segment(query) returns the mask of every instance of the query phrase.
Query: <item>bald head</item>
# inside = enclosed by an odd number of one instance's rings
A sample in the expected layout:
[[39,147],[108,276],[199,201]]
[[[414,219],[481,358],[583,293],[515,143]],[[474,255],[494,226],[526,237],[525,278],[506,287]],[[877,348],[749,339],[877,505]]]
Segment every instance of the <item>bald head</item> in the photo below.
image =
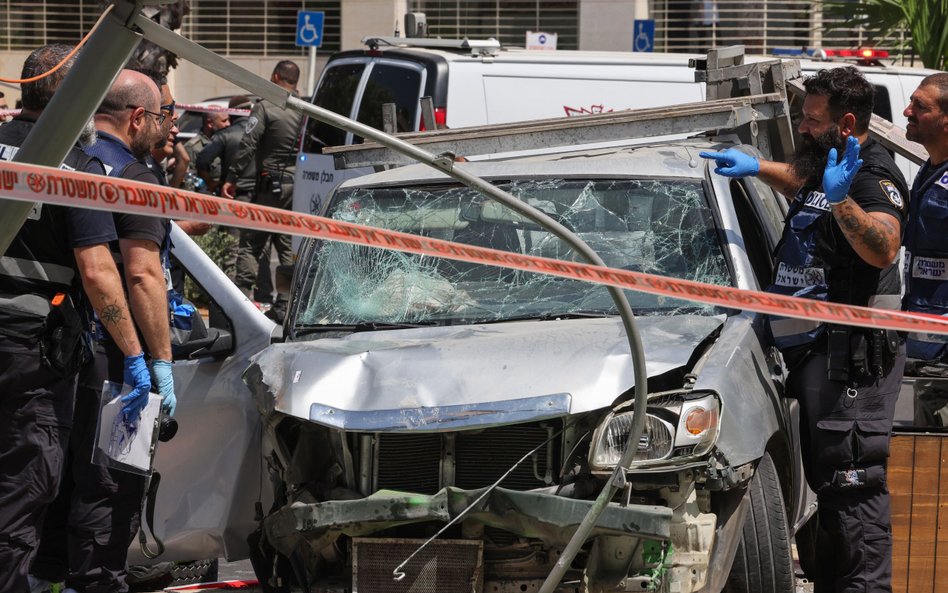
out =
[[152,79],[146,75],[139,72],[123,68],[106,95],[97,111],[97,114],[104,114],[120,120],[131,116],[129,105],[140,107],[153,112],[158,112],[160,105],[160,90]]
[[95,120],[97,129],[110,134],[126,142],[136,157],[140,158],[147,154],[163,135],[159,121],[161,98],[160,90],[154,81],[146,75],[136,71],[124,69],[119,74],[97,110]]

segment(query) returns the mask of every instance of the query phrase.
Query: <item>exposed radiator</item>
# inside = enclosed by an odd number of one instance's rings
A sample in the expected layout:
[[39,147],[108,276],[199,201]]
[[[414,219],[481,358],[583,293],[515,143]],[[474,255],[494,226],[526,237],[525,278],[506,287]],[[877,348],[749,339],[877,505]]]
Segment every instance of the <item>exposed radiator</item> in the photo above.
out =
[[[546,422],[497,427],[474,431],[455,432],[451,459],[454,463],[454,479],[452,484],[445,484],[441,474],[441,460],[451,446],[443,433],[410,434],[396,433],[378,435],[376,461],[377,488],[431,494],[448,485],[466,489],[474,489],[489,486],[508,470],[525,454],[548,439],[552,433],[548,426],[556,427],[551,431],[559,430],[560,422]],[[528,490],[548,485],[544,479],[548,473],[554,478],[560,467],[560,439],[556,438],[551,443],[540,448],[534,456],[525,460],[501,483],[502,487],[517,490]]]
[[405,574],[402,580],[396,581],[393,577],[393,570],[424,543],[422,539],[353,538],[352,592],[360,593],[481,593],[483,589],[483,544],[478,540],[435,540],[417,554],[402,570]]

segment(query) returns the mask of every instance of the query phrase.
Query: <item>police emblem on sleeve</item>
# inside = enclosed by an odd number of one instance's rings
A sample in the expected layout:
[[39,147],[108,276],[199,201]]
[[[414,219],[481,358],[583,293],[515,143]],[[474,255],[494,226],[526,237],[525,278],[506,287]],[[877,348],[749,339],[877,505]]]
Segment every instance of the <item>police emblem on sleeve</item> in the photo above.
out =
[[257,124],[259,120],[256,116],[250,115],[244,123],[244,133],[249,134],[254,128]]
[[901,210],[904,206],[904,200],[896,186],[890,180],[881,180],[879,183],[885,193],[892,204]]

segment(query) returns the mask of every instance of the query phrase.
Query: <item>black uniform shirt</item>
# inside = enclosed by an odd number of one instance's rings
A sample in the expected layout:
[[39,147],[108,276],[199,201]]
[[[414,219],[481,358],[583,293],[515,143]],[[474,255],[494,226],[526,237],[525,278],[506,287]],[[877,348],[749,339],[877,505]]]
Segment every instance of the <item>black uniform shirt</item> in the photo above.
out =
[[[39,219],[26,221],[4,256],[34,261],[46,262],[75,269],[74,248],[107,243],[117,238],[111,212],[51,205],[42,205]],[[25,140],[36,121],[22,115],[0,127],[0,160],[10,160]],[[98,160],[90,158],[74,147],[66,157],[63,167],[102,175],[106,172]],[[48,292],[40,286],[27,280],[18,280],[12,276],[0,275],[0,290],[11,291],[13,295],[23,291],[33,291]],[[78,292],[79,283],[78,278],[73,282]]]
[[[851,298],[829,298],[833,301],[865,304],[872,294],[900,294],[900,275],[897,264],[893,264],[881,269],[867,263],[859,257],[844,235],[833,215],[823,217],[823,231],[824,242],[820,246],[820,255],[832,270],[828,275],[831,282],[831,292],[839,288],[833,285],[833,278],[840,278],[840,283],[847,285],[851,283]],[[850,188],[849,195],[866,213],[882,212],[892,216],[901,224],[904,233],[904,220],[907,214],[908,189],[903,177],[888,152],[874,140],[870,139],[861,145],[860,158],[864,161]]]

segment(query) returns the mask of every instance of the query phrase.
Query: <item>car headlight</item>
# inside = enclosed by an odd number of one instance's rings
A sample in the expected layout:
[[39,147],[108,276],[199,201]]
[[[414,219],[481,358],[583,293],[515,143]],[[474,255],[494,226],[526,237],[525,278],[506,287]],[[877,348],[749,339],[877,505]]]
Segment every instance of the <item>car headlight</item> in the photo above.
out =
[[[719,423],[719,404],[716,396],[708,395],[697,399],[662,398],[661,405],[653,405],[647,410],[645,428],[628,469],[658,465],[669,459],[697,456],[708,452],[716,439]],[[589,460],[592,470],[611,470],[616,466],[625,450],[632,427],[633,411],[611,413],[594,432]]]

